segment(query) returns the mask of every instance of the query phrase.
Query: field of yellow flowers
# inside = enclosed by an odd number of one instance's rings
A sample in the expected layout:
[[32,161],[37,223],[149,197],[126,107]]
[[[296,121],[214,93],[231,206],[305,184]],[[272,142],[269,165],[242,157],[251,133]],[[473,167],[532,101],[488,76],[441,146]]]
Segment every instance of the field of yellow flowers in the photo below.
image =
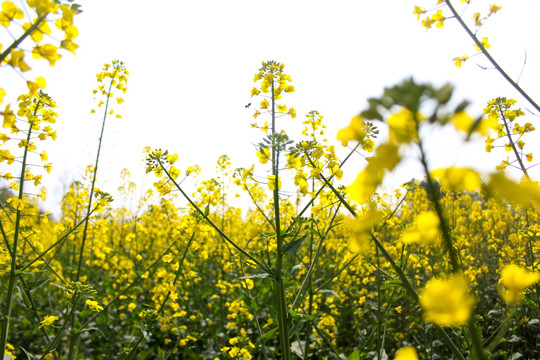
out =
[[[467,112],[467,102],[455,102],[451,85],[437,87],[408,79],[384,89],[380,97],[368,99],[365,109],[335,136],[342,145],[327,142],[323,116],[314,110],[304,116],[302,138],[289,139],[287,124],[298,115],[286,101],[295,90],[283,64],[266,60],[254,75],[252,127],[261,130],[261,138],[255,149],[259,164],[233,170],[228,156],[218,158],[216,177],[203,180],[198,167],[182,164],[182,156],[163,149],[146,149],[146,170],[155,187],[141,198],[126,169],[118,185],[121,198],[138,200],[138,209],[122,208],[109,194],[97,188],[102,132],[94,163],[88,167],[84,178],[72,183],[62,199],[62,216],[57,222],[41,212],[38,199],[45,199],[45,192],[31,193],[52,168],[41,142],[55,139],[56,102],[44,92],[45,79],[27,80],[28,92],[2,109],[4,129],[0,151],[1,175],[5,182],[0,213],[0,359],[320,359],[540,359],[540,254],[540,186],[530,178],[533,155],[524,150],[535,129],[514,99],[496,98],[488,103],[481,118],[473,119]],[[20,44],[33,42],[33,59],[43,58],[53,65],[60,58],[59,49],[75,52],[77,31],[72,22],[79,11],[76,4],[43,0],[27,0],[25,13],[10,1],[1,2],[0,25],[15,28],[13,21],[34,14],[19,30],[17,40],[0,48],[0,62],[22,73],[30,69]],[[465,139],[484,138],[487,151],[502,145],[511,156],[489,174],[481,174],[471,168],[430,168],[422,128],[450,126]],[[118,114],[111,105],[122,103],[130,74],[121,61],[112,61],[97,75],[96,112],[103,114],[102,125]],[[415,148],[425,176],[408,182],[389,193],[379,191],[385,176],[402,161],[404,149]],[[365,157],[365,165],[351,185],[341,183],[344,166],[351,157]],[[431,13],[418,6],[413,10],[426,28],[445,22],[441,8]],[[249,209],[230,206],[233,192],[251,200]],[[505,173],[510,166],[519,169],[522,179],[516,182]],[[479,50],[487,56],[487,43],[471,33]],[[455,17],[462,21],[450,1],[438,1]],[[336,146],[347,149],[348,155],[340,159]],[[186,192],[184,183],[196,184],[194,192]],[[483,22],[501,8],[493,5]],[[378,139],[381,127],[389,130],[386,138]],[[526,97],[532,107],[540,112],[533,100]],[[0,101],[9,90],[0,89]]]

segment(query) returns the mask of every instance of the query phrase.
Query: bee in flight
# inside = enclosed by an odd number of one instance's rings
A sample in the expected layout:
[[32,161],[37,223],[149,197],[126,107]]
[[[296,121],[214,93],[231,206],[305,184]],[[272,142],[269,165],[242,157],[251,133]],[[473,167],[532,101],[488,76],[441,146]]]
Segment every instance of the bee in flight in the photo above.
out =
[[245,105],[245,108],[249,108],[251,105],[251,103],[247,103],[249,104]]

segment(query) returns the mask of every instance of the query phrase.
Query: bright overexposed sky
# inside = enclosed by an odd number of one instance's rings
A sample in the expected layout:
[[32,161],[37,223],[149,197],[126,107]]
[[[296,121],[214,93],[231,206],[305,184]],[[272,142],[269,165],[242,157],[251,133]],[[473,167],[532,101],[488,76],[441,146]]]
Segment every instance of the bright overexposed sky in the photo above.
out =
[[[147,187],[154,179],[144,175],[143,149],[146,145],[179,153],[180,169],[196,163],[211,174],[220,155],[228,154],[234,167],[248,167],[256,161],[253,144],[260,141],[260,133],[250,128],[253,110],[244,109],[246,104],[253,101],[250,97],[254,74],[264,60],[275,60],[285,64],[285,72],[291,76],[296,92],[284,97],[285,102],[297,109],[298,119],[285,121],[279,127],[287,128],[286,121],[300,123],[308,111],[317,110],[325,117],[329,140],[366,106],[366,98],[381,94],[384,88],[412,76],[419,82],[429,81],[439,85],[450,82],[456,85],[455,98],[472,100],[470,111],[473,116],[479,115],[488,100],[498,96],[516,97],[524,108],[530,108],[495,70],[483,70],[480,66],[490,66],[481,55],[471,58],[460,70],[453,64],[452,57],[475,54],[472,42],[454,20],[448,19],[443,28],[425,31],[412,13],[415,4],[433,9],[436,0],[321,1],[291,0],[260,1],[256,0],[228,1],[215,0],[187,1],[93,0],[79,1],[84,12],[75,18],[80,34],[75,42],[80,45],[76,57],[65,51],[55,67],[35,66],[30,79],[43,74],[48,84],[46,91],[57,101],[59,117],[57,124],[58,140],[47,149],[55,168],[46,182],[53,209],[69,182],[80,179],[86,165],[93,163],[101,117],[89,114],[94,105],[91,91],[97,85],[95,76],[107,61],[122,59],[130,73],[125,104],[116,107],[122,119],[110,118],[107,124],[98,184],[105,191],[113,193],[118,186],[120,170],[127,166],[138,185]],[[534,98],[540,98],[540,48],[538,44],[540,4],[538,0],[496,0],[496,4],[504,7],[480,30],[479,37],[488,36],[492,54],[514,79],[523,71],[519,84]],[[446,165],[464,163],[481,168],[492,167],[501,160],[500,156],[483,154],[483,145],[464,147],[441,132],[428,141],[433,161]],[[391,177],[397,182],[411,179],[419,169],[413,161]],[[473,0],[473,5],[486,14],[492,1]],[[358,160],[345,170],[354,178],[364,163]],[[474,12],[467,10],[464,15],[468,21]],[[16,76],[9,81],[22,82]],[[529,115],[533,124],[537,118]]]

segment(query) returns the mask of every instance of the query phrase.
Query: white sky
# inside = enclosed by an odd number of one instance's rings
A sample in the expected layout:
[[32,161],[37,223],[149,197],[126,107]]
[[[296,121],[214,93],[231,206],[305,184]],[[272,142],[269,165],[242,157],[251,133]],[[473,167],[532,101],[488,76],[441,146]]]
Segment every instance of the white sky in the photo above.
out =
[[[200,1],[80,0],[84,12],[75,18],[80,34],[76,41],[80,46],[76,56],[63,52],[63,57],[54,68],[34,66],[30,79],[43,74],[48,82],[46,91],[57,101],[60,117],[57,123],[58,139],[47,151],[55,169],[44,184],[49,188],[52,208],[63,192],[63,185],[80,178],[86,165],[93,163],[101,117],[89,114],[94,106],[91,90],[96,87],[95,74],[101,71],[103,64],[114,59],[122,60],[130,73],[125,105],[115,106],[123,118],[108,120],[99,179],[101,189],[114,193],[121,169],[127,167],[136,183],[148,185],[154,180],[143,175],[142,150],[145,146],[158,147],[179,153],[181,168],[198,163],[211,175],[218,157],[225,153],[232,159],[233,167],[248,167],[256,161],[252,144],[260,141],[260,133],[250,128],[253,110],[246,110],[244,106],[250,102],[253,75],[264,60],[275,60],[285,64],[285,72],[291,75],[296,92],[285,97],[285,103],[296,108],[298,117],[290,122],[301,123],[309,110],[318,110],[325,118],[330,139],[366,106],[366,98],[381,94],[384,88],[412,75],[418,81],[429,81],[440,85],[449,81],[456,85],[455,100],[470,99],[474,103],[469,109],[472,115],[479,115],[487,101],[496,96],[516,97],[523,107],[528,107],[494,70],[484,71],[475,64],[488,65],[480,55],[471,59],[458,70],[451,58],[475,52],[471,41],[455,21],[448,20],[443,28],[425,31],[412,13],[415,4],[431,8],[436,1],[379,0],[375,1],[257,1],[253,0],[233,1],[212,0]],[[526,50],[527,60],[520,83],[533,98],[540,99],[540,50],[538,46],[540,2],[536,0],[496,0],[504,8],[491,18],[479,35],[489,37],[493,55],[515,79],[522,69]],[[482,168],[492,168],[501,158],[495,155],[484,156],[482,142],[472,149],[461,147],[443,134],[430,140],[430,150],[441,165],[472,162]],[[389,178],[399,183],[415,176],[417,167],[411,162]],[[346,169],[352,180],[364,164],[359,160]],[[475,4],[485,13],[491,1],[475,0]],[[468,21],[474,12],[468,11],[464,14]]]

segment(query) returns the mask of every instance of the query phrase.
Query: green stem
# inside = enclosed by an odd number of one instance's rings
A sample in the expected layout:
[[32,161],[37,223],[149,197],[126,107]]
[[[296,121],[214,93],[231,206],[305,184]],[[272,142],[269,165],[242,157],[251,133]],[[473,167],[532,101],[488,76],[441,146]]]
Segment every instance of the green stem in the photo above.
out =
[[279,150],[278,148],[280,144],[276,144],[275,113],[275,96],[274,81],[272,80],[271,90],[272,98],[271,96],[272,136],[272,170],[274,185],[273,195],[275,224],[277,248],[277,253],[275,273],[275,287],[277,304],[275,304],[278,318],[278,322],[280,342],[282,353],[282,359],[289,360],[291,359],[287,308],[285,294],[284,280],[282,276],[283,266],[283,239],[280,224],[280,212],[279,207],[280,203],[279,192]]
[[[325,231],[325,236],[321,236],[317,249],[313,258],[310,263],[310,266],[305,276],[300,289],[296,295],[294,300],[291,306],[291,309],[295,309],[301,299],[301,297],[309,285],[311,287],[312,272],[313,272],[316,263],[322,250],[322,247],[327,236],[329,232],[332,228],[331,224],[334,223],[336,217],[339,212],[339,206],[334,213],[326,232]],[[313,293],[313,290],[310,290],[310,293]],[[317,288],[318,291],[321,287]],[[307,313],[310,315],[312,313]]]
[[0,64],[4,62],[5,58],[10,55],[12,50],[16,49],[29,35],[37,29],[38,29],[41,24],[46,18],[48,14],[45,15],[37,18],[35,22],[16,40],[7,48],[0,54]]
[[452,267],[452,272],[456,273],[460,272],[460,267],[456,251],[454,248],[452,241],[449,227],[441,205],[438,198],[437,188],[432,178],[428,167],[424,149],[420,140],[418,144],[420,152],[420,160],[425,171],[428,188],[428,197],[432,203],[439,219],[445,245],[449,254]]
[[508,122],[504,115],[503,109],[499,105],[499,113],[504,124],[505,128],[506,135],[512,148],[518,162],[523,173],[528,180],[530,180],[530,178],[527,171],[517,150],[514,140],[512,139],[511,132],[509,127]]
[[79,281],[83,259],[85,244],[87,238],[87,234],[89,221],[89,215],[91,211],[91,208],[97,175],[98,166],[106,121],[108,110],[109,101],[111,96],[111,91],[112,87],[117,71],[114,71],[112,76],[107,94],[106,102],[105,106],[100,135],[98,143],[98,147],[97,152],[93,173],[87,209],[87,216],[85,222],[82,238],[81,249],[80,249],[77,272],[76,274],[75,281]]
[[[14,292],[18,276],[17,263],[17,251],[19,235],[19,231],[21,218],[21,210],[17,209],[15,222],[12,251],[11,252],[11,261],[8,287],[6,295],[6,302],[2,319],[0,339],[0,359],[4,359],[8,335],[10,319],[12,308]],[[30,122],[26,140],[26,145],[24,149],[20,175],[19,182],[18,202],[22,202],[24,191],[24,182],[27,164],[28,148],[31,138],[33,124]],[[34,115],[35,118],[42,103],[39,99],[35,105],[33,117]]]
[[462,27],[471,38],[486,57],[490,62],[503,77],[532,105],[536,110],[536,111],[540,112],[540,106],[534,101],[529,96],[516,82],[512,79],[508,75],[500,66],[489,53],[484,46],[478,39],[474,33],[470,30],[461,17],[457,12],[449,0],[445,0],[447,4],[453,15],[457,20]]

